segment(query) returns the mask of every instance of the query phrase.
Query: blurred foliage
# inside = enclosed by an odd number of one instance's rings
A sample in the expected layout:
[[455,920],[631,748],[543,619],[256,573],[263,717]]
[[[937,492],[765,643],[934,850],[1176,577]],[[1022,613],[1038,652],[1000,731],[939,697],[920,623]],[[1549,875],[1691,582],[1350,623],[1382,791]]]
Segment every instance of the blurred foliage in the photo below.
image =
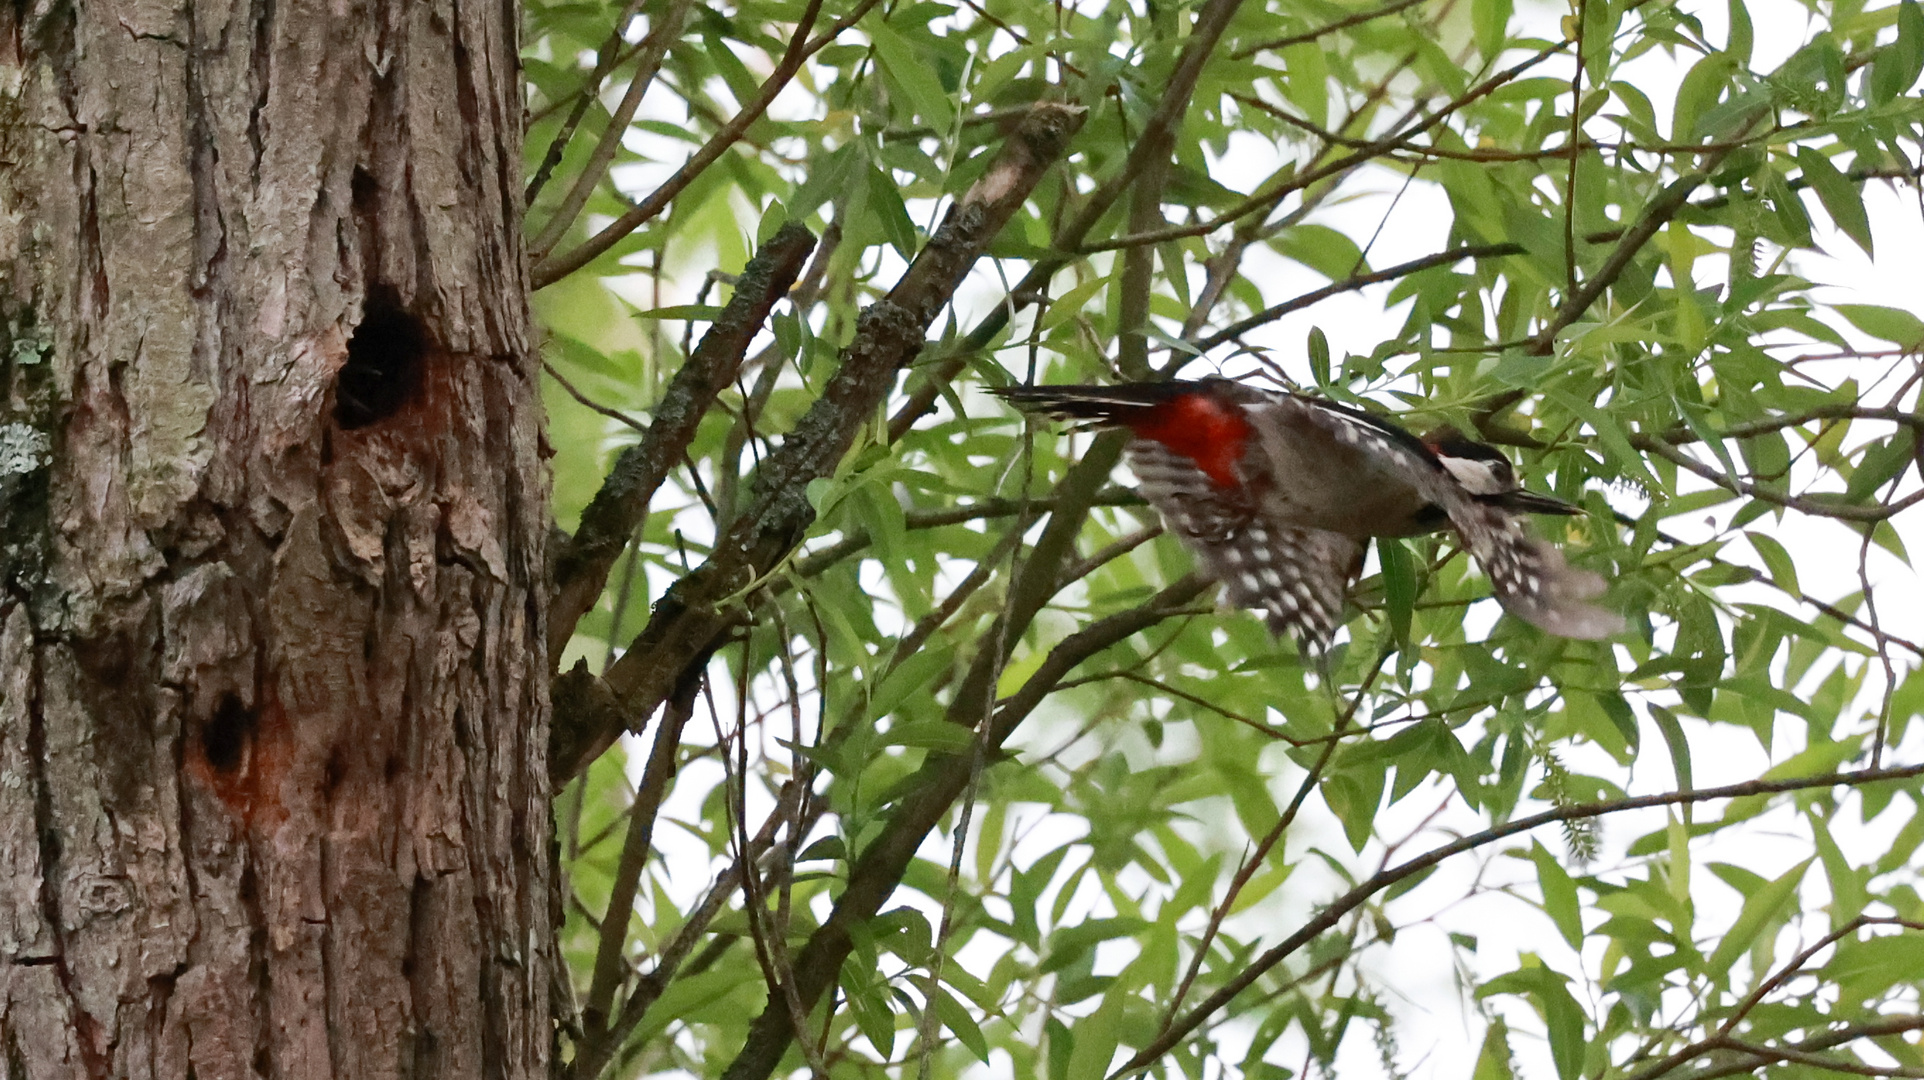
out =
[[[1879,622],[1917,597],[1896,516],[1918,492],[1918,313],[1816,295],[1806,269],[1819,244],[1882,251],[1879,190],[1917,191],[1924,15],[1917,2],[1580,0],[1573,9],[1491,0],[1060,6],[1008,0],[909,3],[532,0],[526,6],[530,204],[560,525],[568,530],[715,314],[758,240],[793,218],[825,238],[812,266],[707,417],[565,653],[597,670],[641,632],[655,603],[747,503],[748,476],[821,391],[864,306],[885,292],[1031,101],[1087,107],[1073,146],[979,266],[838,471],[808,486],[819,517],[796,555],[741,595],[745,628],[715,654],[660,789],[634,797],[657,726],[614,749],[557,796],[575,1002],[560,1023],[576,1075],[722,1074],[756,1038],[756,1016],[808,1014],[807,1051],[790,1046],[781,1072],[1102,1078],[1145,1048],[1150,1075],[1279,1078],[1305,1073],[1510,1077],[1919,1075],[1924,912],[1918,893],[1919,781],[1832,784],[1587,817],[1469,844],[1435,868],[1386,881],[1381,872],[1442,844],[1539,812],[1752,777],[1784,781],[1919,761],[1920,651]],[[1141,606],[1192,567],[1143,506],[1102,491],[1034,617],[1018,616],[1017,582],[1091,437],[1027,428],[980,386],[1167,375],[1256,372],[1427,426],[1449,422],[1512,447],[1531,481],[1591,511],[1557,536],[1575,561],[1605,572],[1633,630],[1606,644],[1554,640],[1499,614],[1450,538],[1417,538],[1372,561],[1326,674],[1245,614],[1189,603],[1059,674],[1044,660],[1080,630]],[[930,761],[970,775],[820,1002],[783,1001],[782,986],[867,845],[910,803]],[[1003,751],[985,752],[955,704],[984,655],[996,695],[1050,691]],[[1840,566],[1864,569],[1857,591],[1806,594]],[[743,844],[756,847],[752,911],[737,873]],[[1220,39],[1198,49],[1198,19],[1227,11]],[[1294,946],[1289,934],[1329,910],[1341,916]]]

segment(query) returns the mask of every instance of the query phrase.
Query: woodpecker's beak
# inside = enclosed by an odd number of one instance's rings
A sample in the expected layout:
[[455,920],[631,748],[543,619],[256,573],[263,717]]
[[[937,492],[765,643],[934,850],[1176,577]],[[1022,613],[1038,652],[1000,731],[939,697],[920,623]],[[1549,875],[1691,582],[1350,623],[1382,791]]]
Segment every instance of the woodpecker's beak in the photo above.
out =
[[1561,515],[1570,516],[1585,513],[1581,507],[1554,497],[1519,488],[1481,499],[1511,512]]

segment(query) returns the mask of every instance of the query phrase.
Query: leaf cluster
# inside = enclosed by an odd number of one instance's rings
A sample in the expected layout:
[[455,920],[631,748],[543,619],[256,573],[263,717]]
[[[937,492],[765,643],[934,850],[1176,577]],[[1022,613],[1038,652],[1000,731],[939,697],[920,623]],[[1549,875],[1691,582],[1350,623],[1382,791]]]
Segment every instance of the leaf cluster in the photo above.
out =
[[[1918,731],[1924,649],[1884,627],[1904,603],[1905,513],[1919,495],[1919,314],[1820,294],[1807,274],[1824,246],[1886,257],[1891,187],[1918,183],[1924,14],[1918,3],[1579,0],[1561,20],[1506,0],[1060,5],[1005,1],[533,2],[526,5],[530,257],[544,325],[558,520],[555,773],[572,1001],[557,1018],[563,1068],[575,1076],[702,1075],[1284,1076],[1345,1072],[1612,1077],[1921,1074]],[[1528,480],[1589,510],[1553,538],[1606,577],[1633,630],[1611,643],[1564,643],[1500,615],[1462,552],[1441,536],[1382,545],[1366,570],[1338,647],[1321,667],[1230,611],[1126,485],[1117,437],[1032,429],[979,391],[1016,382],[1093,382],[1214,372],[1269,378],[1426,427],[1450,423],[1514,451]],[[1011,189],[1006,219],[971,248],[971,213]],[[1425,1014],[1476,1019],[1461,1048]]]

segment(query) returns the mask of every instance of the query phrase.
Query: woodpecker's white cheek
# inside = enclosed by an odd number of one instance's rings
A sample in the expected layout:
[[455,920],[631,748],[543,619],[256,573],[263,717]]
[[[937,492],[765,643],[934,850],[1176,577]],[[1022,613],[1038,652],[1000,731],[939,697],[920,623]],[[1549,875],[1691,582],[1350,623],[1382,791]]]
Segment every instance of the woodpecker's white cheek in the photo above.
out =
[[1474,495],[1490,495],[1502,493],[1507,487],[1495,466],[1487,462],[1464,458],[1442,457],[1441,461],[1444,466],[1464,489]]

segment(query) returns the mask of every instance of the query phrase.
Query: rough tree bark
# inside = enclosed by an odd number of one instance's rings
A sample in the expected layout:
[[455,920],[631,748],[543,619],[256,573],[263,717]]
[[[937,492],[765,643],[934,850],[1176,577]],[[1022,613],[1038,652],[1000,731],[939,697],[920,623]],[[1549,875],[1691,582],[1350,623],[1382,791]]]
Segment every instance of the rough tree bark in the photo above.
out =
[[519,228],[520,117],[515,5],[291,0],[23,0],[0,11],[0,1077],[531,1077],[546,1074],[552,1045],[544,551],[548,496]]

